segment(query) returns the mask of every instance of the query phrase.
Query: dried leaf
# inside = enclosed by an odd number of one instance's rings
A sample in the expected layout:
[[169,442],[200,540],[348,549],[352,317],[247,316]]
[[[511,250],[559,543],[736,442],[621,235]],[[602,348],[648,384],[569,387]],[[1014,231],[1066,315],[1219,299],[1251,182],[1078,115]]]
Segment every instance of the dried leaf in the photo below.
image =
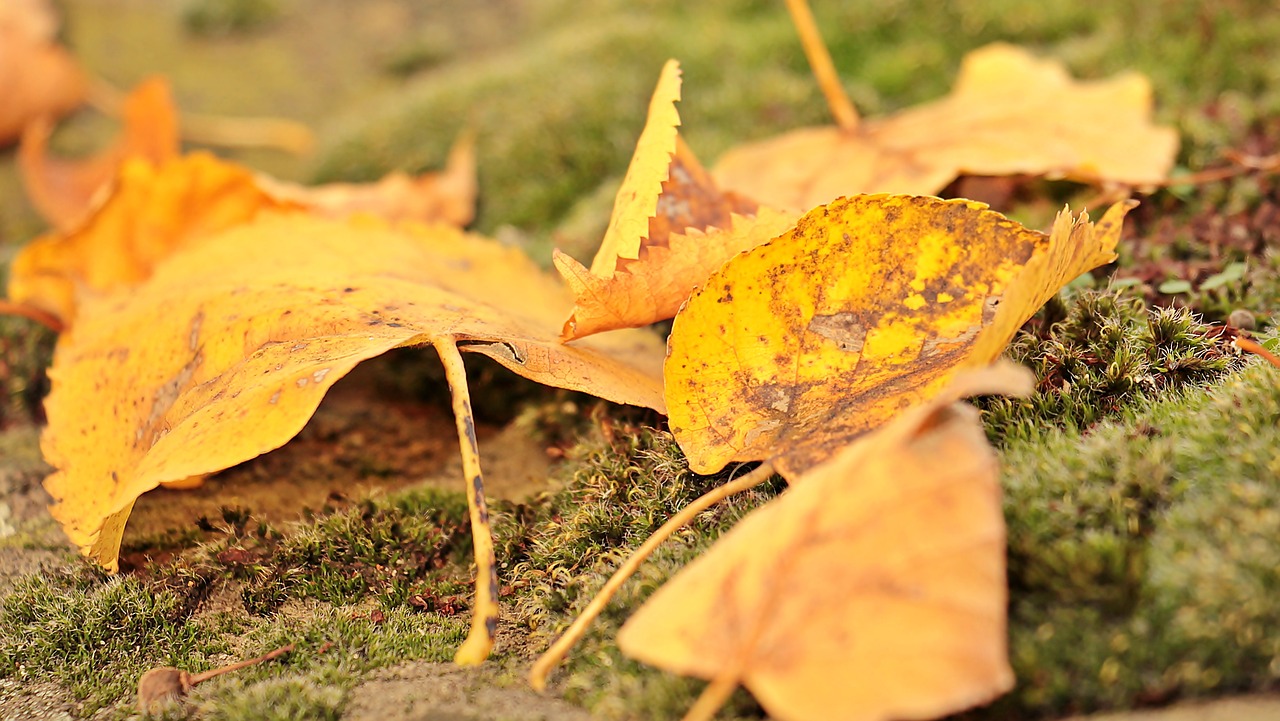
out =
[[458,140],[451,151],[444,171],[411,176],[402,172],[393,172],[376,183],[360,184],[336,183],[317,186],[305,186],[285,182],[263,175],[258,176],[260,185],[274,196],[310,208],[314,213],[328,217],[340,218],[356,213],[367,213],[394,221],[442,222],[463,227],[474,219],[477,190],[474,139],[469,133]]
[[83,103],[88,90],[88,83],[84,72],[68,52],[54,42],[58,20],[49,3],[38,0],[6,0],[0,7],[0,98],[4,99],[0,104],[0,147],[17,139],[29,123],[42,116],[57,117],[67,113]]
[[616,196],[613,211],[603,240],[590,268],[593,274],[606,278],[612,276],[620,262],[637,259],[643,240],[649,236],[649,219],[654,216],[663,183],[668,179],[671,158],[675,150],[680,120],[674,104],[680,97],[680,70],[677,61],[669,60],[664,66],[650,102],[647,119],[621,186]]
[[879,120],[863,121],[849,128],[825,127],[806,128],[730,150],[712,170],[721,186],[775,206],[804,211],[843,195],[872,192],[935,194],[962,173],[985,175],[1024,174],[1063,176],[1077,180],[1142,185],[1165,180],[1179,147],[1175,129],[1151,125],[1152,89],[1144,76],[1130,72],[1104,81],[1074,82],[1059,62],[1037,59],[1020,48],[996,43],[972,52],[964,59],[954,90],[947,97]]
[[1113,207],[1096,227],[1062,212],[1050,235],[1029,230],[973,201],[877,195],[841,199],[810,212],[788,234],[730,260],[693,295],[675,320],[664,373],[671,428],[696,473],[713,473],[730,462],[770,459],[781,474],[792,480],[860,434],[881,425],[905,408],[934,396],[961,367],[986,364],[998,357],[1019,327],[1070,279],[1113,258],[1126,203]]
[[10,300],[51,313],[68,326],[75,320],[77,305],[85,298],[145,280],[159,261],[193,238],[220,231],[247,221],[263,209],[293,207],[275,200],[258,187],[251,173],[201,152],[156,166],[138,158],[124,163],[112,197],[72,233],[51,233],[28,244],[13,260],[7,293]]
[[54,500],[52,512],[81,551],[113,569],[125,519],[136,497],[161,483],[224,469],[284,444],[302,428],[329,387],[362,360],[402,346],[455,338],[465,350],[485,354],[523,376],[551,385],[594,393],[611,400],[661,409],[661,340],[643,332],[615,334],[571,348],[558,343],[552,329],[568,304],[561,289],[518,251],[443,226],[398,231],[372,221],[345,223],[292,214],[264,213],[256,220],[216,236],[204,236],[161,264],[146,282],[84,303],[76,324],[60,338],[50,376],[54,386],[46,402],[49,424],[43,443],[46,458],[57,470],[45,483]]
[[[126,158],[142,158],[158,165],[177,157],[180,148],[179,117],[166,79],[155,76],[138,85],[122,103],[123,132],[113,146],[92,157],[79,160],[52,160],[47,157],[47,141],[53,125],[48,118],[31,124],[24,135],[19,158],[23,179],[32,202],[45,218],[60,230],[71,230],[102,199]],[[301,186],[258,173],[255,180],[262,190],[285,205],[308,207],[317,215],[339,218],[356,213],[367,213],[395,221],[445,222],[463,227],[473,219],[477,192],[474,141],[470,134],[462,136],[452,149],[445,171],[412,176],[397,171],[372,184],[337,183],[318,186]],[[205,126],[217,123],[236,127],[280,122],[199,118]]]
[[[618,643],[625,654],[674,672],[713,680],[689,717],[708,718],[738,684],[747,686],[772,717],[785,721],[918,719],[939,717],[984,702],[1011,688],[1015,679],[1007,662],[1004,528],[996,461],[973,408],[948,405],[963,389],[916,408],[803,474],[801,483],[745,519],[654,594],[620,631]],[[1027,371],[1005,367],[977,383],[981,391],[1029,392],[1034,382]]]
[[616,328],[637,327],[672,317],[694,287],[725,260],[774,236],[790,227],[797,214],[763,208],[750,199],[721,191],[678,134],[679,117],[674,106],[680,95],[680,71],[676,61],[668,61],[652,98],[646,123],[617,197],[608,229],[590,269],[557,250],[552,260],[576,299],[573,313],[564,326],[563,338],[569,340]]
[[112,146],[91,157],[76,160],[50,159],[47,155],[48,140],[53,128],[52,118],[45,117],[32,123],[23,135],[18,158],[20,170],[27,193],[36,209],[56,228],[67,230],[81,222],[94,205],[95,199],[101,200],[125,159],[137,157],[158,165],[177,157],[179,149],[178,123],[168,81],[161,77],[152,77],[139,84],[124,101],[122,108],[122,133]]
[[791,228],[797,216],[793,213],[761,207],[754,216],[734,215],[725,228],[711,228],[705,231],[693,229],[671,234],[664,245],[645,245],[640,252],[640,258],[608,278],[597,276],[563,253],[555,252],[553,262],[575,299],[573,314],[565,324],[562,338],[570,340],[609,330],[642,326],[673,317],[692,291],[727,260],[740,252],[756,247]]

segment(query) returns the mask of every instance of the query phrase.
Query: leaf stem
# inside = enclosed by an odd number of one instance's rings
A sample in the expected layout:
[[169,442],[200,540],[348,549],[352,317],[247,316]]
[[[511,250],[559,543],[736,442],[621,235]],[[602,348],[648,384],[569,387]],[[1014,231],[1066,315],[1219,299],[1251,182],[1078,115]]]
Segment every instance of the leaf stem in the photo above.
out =
[[859,122],[859,114],[845,92],[835,68],[829,52],[822,38],[808,4],[807,0],[786,0],[786,4],[799,35],[806,56],[838,126],[842,131],[851,132],[856,128]]
[[665,540],[690,522],[699,514],[723,499],[761,484],[775,473],[771,463],[766,462],[746,475],[717,487],[696,499],[662,525],[624,561],[580,614],[565,631],[534,663],[529,673],[529,682],[535,690],[544,692],[548,675],[563,659],[624,583]]
[[451,390],[453,410],[458,430],[464,473],[467,483],[467,497],[472,533],[474,558],[477,566],[476,587],[471,626],[468,636],[455,655],[455,663],[465,666],[481,664],[488,656],[494,643],[499,613],[496,560],[479,459],[479,452],[464,365],[454,337],[445,336],[431,341],[443,363],[447,382]]
[[[184,139],[199,144],[233,148],[271,148],[302,156],[311,151],[315,145],[314,135],[308,127],[296,121],[271,117],[255,117],[239,118],[184,112],[179,118],[180,133]],[[121,117],[126,94],[100,78],[91,84],[88,102],[102,113],[116,118]]]
[[294,650],[296,644],[288,644],[258,657],[234,663],[189,676],[187,683],[191,686],[225,673],[272,660]]
[[65,324],[56,316],[46,311],[27,305],[13,302],[7,299],[0,299],[0,314],[21,316],[39,323],[47,327],[55,333],[62,333],[65,329]]
[[1242,335],[1234,339],[1235,345],[1242,350],[1255,354],[1263,358],[1276,367],[1280,369],[1280,359],[1270,352],[1263,346],[1249,338]]
[[712,679],[683,717],[682,721],[710,721],[722,707],[739,685],[739,670],[736,665],[728,667]]

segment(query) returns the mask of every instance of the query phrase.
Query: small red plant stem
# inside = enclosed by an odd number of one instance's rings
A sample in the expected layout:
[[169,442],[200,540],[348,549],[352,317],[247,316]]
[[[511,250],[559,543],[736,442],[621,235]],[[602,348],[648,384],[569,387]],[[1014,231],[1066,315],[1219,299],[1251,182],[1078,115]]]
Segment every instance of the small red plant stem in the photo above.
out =
[[1280,153],[1261,157],[1230,151],[1224,154],[1232,164],[1226,167],[1206,169],[1185,175],[1170,178],[1150,184],[1143,184],[1155,188],[1160,188],[1187,185],[1203,185],[1254,172],[1270,173],[1280,171]]
[[190,676],[188,681],[191,686],[225,673],[268,661],[295,650],[295,644],[289,644],[256,658],[245,660],[196,674]]
[[1263,358],[1278,368],[1280,368],[1280,359],[1256,342],[1242,335],[1235,338],[1234,342],[1240,349],[1254,354]]
[[59,318],[48,312],[31,306],[12,302],[6,299],[0,299],[0,314],[21,316],[39,323],[47,327],[55,333],[61,333],[65,330],[65,326]]

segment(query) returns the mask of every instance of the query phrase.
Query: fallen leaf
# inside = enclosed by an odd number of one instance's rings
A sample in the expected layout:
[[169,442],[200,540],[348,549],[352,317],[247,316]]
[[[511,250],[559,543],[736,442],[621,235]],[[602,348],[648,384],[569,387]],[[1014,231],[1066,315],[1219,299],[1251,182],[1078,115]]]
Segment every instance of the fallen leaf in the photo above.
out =
[[780,473],[792,480],[858,435],[881,425],[905,408],[935,395],[961,367],[986,364],[998,357],[1019,327],[1071,278],[1111,260],[1128,204],[1115,205],[1096,226],[1061,212],[1050,235],[1029,230],[973,201],[907,196],[872,195],[840,199],[806,214],[791,232],[730,260],[696,292],[677,316],[669,341],[665,378],[671,429],[694,471],[711,474],[733,461],[771,460]]
[[1133,72],[1098,81],[1074,81],[1059,62],[1036,59],[1024,50],[1005,44],[993,44],[969,53],[963,61],[954,91],[944,98],[879,120],[855,122],[844,127],[809,127],[729,150],[712,170],[719,185],[774,206],[804,211],[841,196],[873,192],[934,194],[961,174],[992,175],[1021,174],[1060,176],[1087,182],[1108,182],[1139,186],[1165,180],[1179,148],[1176,130],[1151,124],[1152,94],[1149,80]]
[[790,227],[797,214],[770,209],[740,195],[722,192],[678,134],[679,117],[674,105],[680,96],[680,71],[676,61],[667,61],[652,97],[646,122],[616,199],[608,228],[590,269],[556,249],[552,260],[575,298],[574,311],[564,326],[563,339],[570,340],[612,329],[643,326],[673,316],[694,287],[728,258],[769,239]]
[[131,92],[122,105],[122,132],[113,145],[91,157],[73,160],[48,158],[47,145],[53,129],[53,118],[45,117],[32,122],[23,134],[18,158],[21,175],[29,198],[40,214],[56,228],[66,230],[81,222],[94,205],[94,200],[103,198],[125,158],[141,158],[158,165],[175,158],[179,151],[178,122],[168,83],[163,77],[151,77],[141,83]]
[[425,173],[415,177],[402,172],[394,172],[375,183],[359,184],[337,183],[315,186],[306,186],[285,182],[260,174],[258,179],[261,186],[276,197],[308,207],[318,215],[339,218],[356,213],[367,213],[394,221],[411,220],[425,222],[443,222],[463,227],[474,219],[477,190],[474,138],[469,133],[457,141],[450,153],[444,170],[439,173]]
[[[655,593],[624,625],[617,640],[624,654],[670,671],[712,680],[686,719],[709,719],[738,684],[747,686],[771,717],[785,721],[923,719],[946,715],[987,701],[1011,688],[1015,679],[1007,660],[1006,619],[1005,534],[996,461],[974,408],[952,404],[954,392],[907,413],[804,472],[798,485],[747,517]],[[1005,368],[1006,379],[988,377],[978,390],[1028,393],[1034,384],[1027,370]]]
[[[114,570],[124,526],[136,498],[152,488],[223,469],[281,446],[301,430],[330,386],[361,361],[401,346],[431,344],[440,352],[454,399],[480,574],[471,636],[459,652],[459,662],[475,663],[487,656],[496,627],[497,586],[469,398],[459,350],[486,355],[528,379],[663,411],[660,369],[664,347],[657,336],[639,331],[619,332],[568,347],[558,341],[557,329],[571,302],[562,288],[518,250],[442,225],[403,224],[396,227],[366,215],[343,221],[315,217],[304,211],[254,210],[250,218],[217,233],[194,233],[183,221],[209,224],[208,218],[167,200],[174,192],[161,171],[142,167],[135,184],[126,175],[119,190],[94,217],[79,233],[116,232],[130,211],[142,213],[161,226],[165,209],[181,214],[163,227],[183,241],[134,285],[123,283],[76,299],[76,321],[60,336],[49,376],[53,387],[45,403],[48,425],[41,442],[46,459],[56,470],[44,482],[54,502],[50,512],[82,553]],[[65,247],[92,249],[104,245],[72,234]],[[158,237],[156,247],[174,248],[172,238]],[[15,284],[28,282],[15,265]],[[147,202],[148,191],[161,199]]]
[[18,138],[29,123],[42,116],[57,117],[69,112],[83,103],[88,91],[88,81],[83,71],[69,53],[54,41],[58,20],[49,3],[39,0],[6,0],[0,7],[0,95],[4,100],[0,105],[0,146],[9,144]]
[[756,214],[748,216],[734,215],[725,227],[716,227],[705,230],[691,229],[670,235],[664,245],[647,245],[641,249],[639,259],[608,278],[597,276],[563,253],[555,251],[552,260],[574,297],[574,311],[564,327],[562,339],[571,340],[613,329],[639,327],[673,317],[692,291],[727,260],[740,252],[756,247],[791,228],[797,216],[793,213],[761,207]]
[[276,200],[260,189],[251,173],[201,152],[156,165],[136,158],[123,164],[111,198],[72,232],[46,234],[27,245],[14,258],[9,277],[8,299],[55,315],[65,327],[75,320],[77,306],[83,299],[146,280],[157,263],[192,238],[215,233],[246,221],[264,209],[294,207]]
[[[32,122],[24,135],[18,159],[24,183],[34,206],[59,230],[69,230],[84,219],[97,201],[102,199],[125,160],[138,157],[159,166],[178,156],[180,147],[179,116],[167,80],[157,76],[140,83],[120,105],[123,132],[111,147],[88,159],[58,160],[47,157],[47,143],[54,124],[48,118]],[[305,206],[318,215],[338,218],[357,213],[367,213],[395,221],[447,222],[463,227],[473,219],[477,192],[474,141],[470,134],[461,137],[450,153],[445,171],[411,176],[402,172],[393,172],[376,183],[360,184],[336,183],[310,187],[282,181],[260,173],[255,176],[258,187],[285,205]],[[246,133],[263,124],[290,125],[287,121],[195,117],[205,126],[226,125],[224,136],[241,128]],[[277,128],[296,134],[299,129]]]

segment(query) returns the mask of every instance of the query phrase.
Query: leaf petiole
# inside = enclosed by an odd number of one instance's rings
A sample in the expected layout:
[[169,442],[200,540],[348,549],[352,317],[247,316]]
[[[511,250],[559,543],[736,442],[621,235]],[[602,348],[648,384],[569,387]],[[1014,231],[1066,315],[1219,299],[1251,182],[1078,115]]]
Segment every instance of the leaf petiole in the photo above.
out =
[[806,56],[838,126],[842,131],[851,132],[856,128],[860,119],[857,111],[845,92],[835,68],[831,57],[818,29],[807,0],[786,0],[786,4],[799,35]]
[[696,499],[663,524],[623,562],[581,613],[564,632],[534,663],[529,673],[529,682],[536,691],[545,691],[548,674],[564,659],[568,652],[581,638],[594,619],[598,617],[622,585],[665,540],[689,523],[699,514],[725,498],[761,484],[774,475],[772,463],[766,462],[747,474],[715,488]]
[[455,655],[455,663],[466,666],[481,664],[488,656],[494,643],[499,612],[496,561],[492,534],[484,491],[474,419],[463,361],[456,344],[456,338],[447,336],[431,341],[441,359],[451,392],[453,409],[458,430],[464,473],[468,486],[466,492],[472,532],[474,557],[477,568],[475,595],[471,626],[468,636]]

